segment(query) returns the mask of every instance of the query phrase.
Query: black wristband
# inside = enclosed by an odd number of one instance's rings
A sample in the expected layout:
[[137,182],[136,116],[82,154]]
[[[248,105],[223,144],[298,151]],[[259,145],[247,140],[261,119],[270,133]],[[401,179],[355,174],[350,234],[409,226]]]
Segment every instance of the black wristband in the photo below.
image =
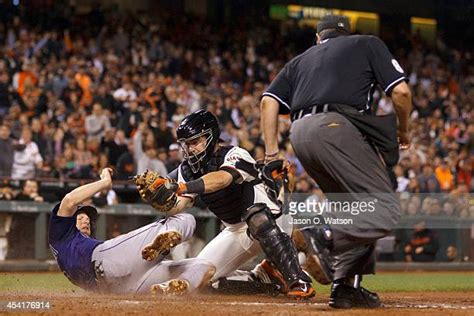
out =
[[201,178],[188,182],[186,182],[186,192],[184,193],[190,193],[201,194],[205,192],[205,188],[203,179]]

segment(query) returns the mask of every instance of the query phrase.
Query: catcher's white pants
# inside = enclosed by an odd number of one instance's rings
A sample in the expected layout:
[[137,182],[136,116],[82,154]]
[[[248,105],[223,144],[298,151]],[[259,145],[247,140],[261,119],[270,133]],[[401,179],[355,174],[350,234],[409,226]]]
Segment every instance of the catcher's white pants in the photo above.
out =
[[[235,224],[231,224],[223,223],[227,227],[212,240],[206,246],[196,258],[204,259],[214,265],[216,270],[211,282],[217,281],[221,277],[227,276],[239,268],[248,261],[261,253],[262,251],[257,240],[251,239],[247,234],[247,224],[243,222]],[[285,232],[291,236],[292,231],[291,216],[287,215],[282,215],[277,220],[278,226]]]
[[128,294],[149,292],[151,285],[165,282],[171,279],[184,279],[190,282],[191,291],[199,285],[213,267],[203,259],[194,258],[174,261],[164,260],[162,255],[151,261],[142,260],[141,250],[154,240],[158,234],[168,231],[177,231],[181,233],[183,241],[191,237],[194,232],[196,223],[194,217],[189,214],[178,214],[163,220],[155,222],[128,233],[106,241],[96,247],[92,255],[92,260],[97,271],[101,272],[98,277],[99,281],[99,290],[106,292]]

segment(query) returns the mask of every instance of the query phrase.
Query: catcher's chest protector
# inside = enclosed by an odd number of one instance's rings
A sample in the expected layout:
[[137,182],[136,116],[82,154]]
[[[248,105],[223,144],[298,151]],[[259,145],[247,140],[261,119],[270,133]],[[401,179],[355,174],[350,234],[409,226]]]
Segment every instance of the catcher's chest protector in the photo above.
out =
[[[248,182],[244,182],[241,184],[236,184],[234,183],[223,189],[212,193],[204,194],[200,195],[201,200],[208,206],[209,210],[215,214],[220,220],[230,224],[234,224],[242,221],[241,218],[244,211],[253,204],[254,198],[253,184]],[[225,155],[234,147],[230,146],[223,147],[213,155],[209,163],[208,168],[206,173],[217,171],[224,162]],[[186,182],[196,179],[203,175],[193,174],[187,163],[183,162],[179,168],[180,171],[183,178]]]

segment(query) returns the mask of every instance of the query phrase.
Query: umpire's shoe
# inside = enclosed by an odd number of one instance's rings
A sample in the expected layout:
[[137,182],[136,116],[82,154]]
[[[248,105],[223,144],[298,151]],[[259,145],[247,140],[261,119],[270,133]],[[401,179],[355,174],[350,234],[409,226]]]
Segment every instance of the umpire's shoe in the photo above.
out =
[[181,243],[182,237],[180,233],[176,231],[168,231],[159,234],[152,243],[146,246],[142,250],[142,259],[149,261],[153,260],[160,255],[164,256],[168,254],[171,249]]
[[295,230],[292,236],[298,250],[304,252],[307,258],[303,268],[306,271],[319,283],[325,285],[330,284],[333,280],[334,272],[332,268],[332,258],[330,253],[330,249],[332,245],[331,232],[329,228],[307,227],[300,230]]
[[342,283],[334,283],[331,290],[331,293],[329,302],[329,306],[333,308],[348,309],[353,307],[362,308],[375,308],[380,307],[380,300],[377,294],[369,291],[362,287],[355,288],[349,285]]

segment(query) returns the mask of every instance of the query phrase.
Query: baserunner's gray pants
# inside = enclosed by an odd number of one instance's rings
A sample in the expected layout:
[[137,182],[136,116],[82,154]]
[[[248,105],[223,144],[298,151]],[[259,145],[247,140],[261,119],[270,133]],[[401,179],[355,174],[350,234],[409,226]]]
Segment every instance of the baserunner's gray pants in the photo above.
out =
[[194,217],[189,214],[178,214],[163,220],[157,221],[128,233],[106,241],[95,248],[91,258],[96,269],[101,271],[98,290],[105,292],[122,294],[149,293],[152,285],[162,283],[174,279],[186,279],[190,284],[190,290],[194,289],[200,284],[212,265],[204,259],[195,258],[171,261],[165,260],[162,255],[151,261],[142,260],[141,252],[144,247],[152,242],[159,234],[169,231],[176,231],[181,233],[183,242],[193,235],[196,223]]
[[[386,169],[376,152],[359,131],[350,121],[340,114],[335,112],[327,112],[305,117],[292,123],[290,139],[296,154],[307,172],[319,185],[330,201],[344,201],[352,203],[351,210],[325,212],[325,218],[337,220],[340,224],[329,225],[333,232],[333,253],[335,261],[335,279],[352,276],[356,274],[365,274],[374,273],[375,267],[375,244],[376,240],[386,235],[394,228],[400,217],[400,208],[399,203],[392,189]],[[374,207],[373,211],[357,211],[361,201]]]

